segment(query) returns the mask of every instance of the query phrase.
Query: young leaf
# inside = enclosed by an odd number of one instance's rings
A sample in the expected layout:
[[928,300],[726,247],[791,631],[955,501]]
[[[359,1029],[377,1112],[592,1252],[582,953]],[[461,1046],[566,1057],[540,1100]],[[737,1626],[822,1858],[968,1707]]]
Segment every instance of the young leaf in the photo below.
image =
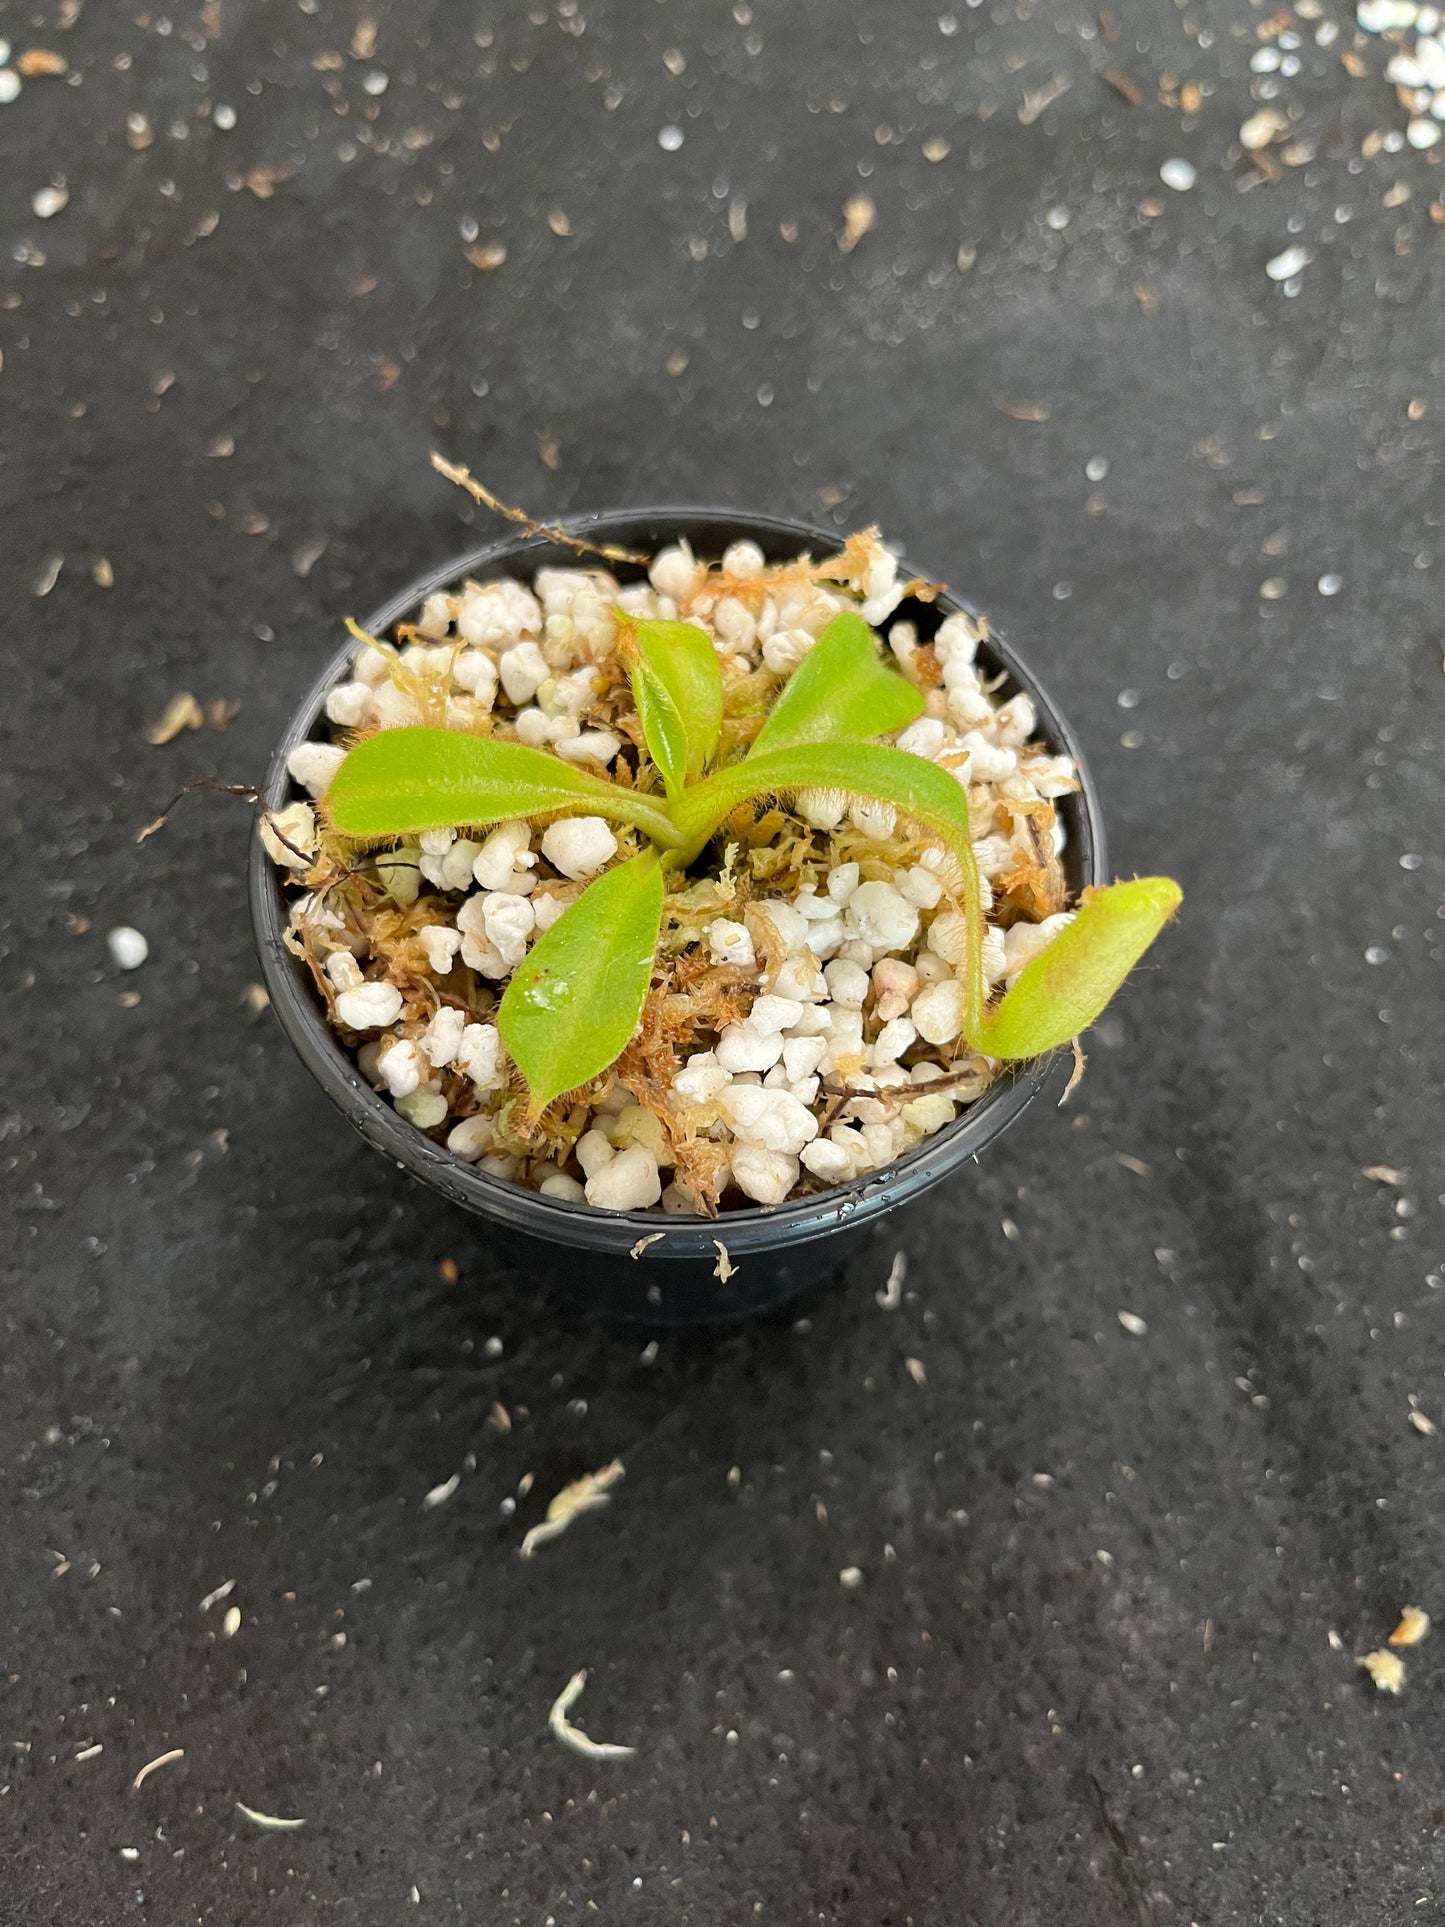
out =
[[845,611],[836,616],[789,679],[752,749],[753,756],[769,754],[797,744],[858,741],[894,732],[916,719],[925,707],[921,693],[900,674],[883,666],[872,630],[859,614]]
[[476,826],[561,811],[585,811],[636,825],[664,846],[679,840],[657,803],[573,767],[554,755],[522,745],[457,731],[403,727],[380,732],[362,741],[341,764],[328,791],[325,809],[333,827],[343,835],[375,840],[437,828]]
[[1069,1042],[1095,1020],[1179,906],[1182,893],[1172,879],[1153,877],[1123,882],[1087,894],[1075,918],[1025,969],[971,1042],[987,1055],[1009,1059],[1031,1058]]
[[1022,1059],[1062,1045],[1094,1021],[1177,907],[1182,893],[1169,878],[1142,879],[1090,893],[1074,922],[1025,971],[994,1013],[987,1013],[981,949],[983,918],[965,794],[953,775],[922,759],[885,745],[803,745],[779,754],[751,758],[720,771],[690,792],[673,817],[694,853],[733,809],[758,794],[787,793],[802,787],[832,788],[892,804],[945,845],[959,859],[970,948],[964,965],[965,1037],[974,1048],[995,1058]]
[[633,692],[649,753],[662,775],[669,798],[676,798],[688,783],[696,781],[716,752],[723,718],[723,685],[715,648],[706,633],[688,622],[632,619],[623,617],[619,649],[630,674]]
[[534,1114],[561,1095],[589,1081],[615,1061],[635,1032],[650,985],[663,909],[664,886],[656,851],[649,850],[598,876],[539,940],[515,972],[502,998],[498,1020],[502,1040],[527,1082]]
[[966,793],[953,774],[924,759],[889,746],[853,742],[842,744],[805,743],[783,750],[760,754],[756,749],[746,760],[719,770],[692,789],[670,814],[685,844],[688,861],[737,805],[759,795],[786,794],[809,787],[841,789],[849,794],[890,802],[953,847],[960,841],[971,857]]
[[964,883],[964,910],[971,936],[965,971],[966,1006],[971,1024],[982,1020],[986,999],[982,967],[982,913],[978,874],[973,854],[966,793],[953,775],[922,758],[891,747],[861,743],[841,744],[803,743],[783,751],[760,755],[755,751],[742,762],[722,769],[692,789],[671,814],[684,839],[683,861],[690,861],[734,808],[758,795],[791,793],[801,788],[835,789],[893,805],[943,843],[958,859]]

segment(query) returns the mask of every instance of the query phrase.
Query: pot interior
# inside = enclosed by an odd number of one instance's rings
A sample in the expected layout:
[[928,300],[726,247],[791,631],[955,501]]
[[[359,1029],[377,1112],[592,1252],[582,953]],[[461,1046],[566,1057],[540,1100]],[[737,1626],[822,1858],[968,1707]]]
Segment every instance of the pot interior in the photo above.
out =
[[[954,1121],[889,1166],[855,1183],[774,1207],[729,1210],[716,1219],[645,1212],[606,1212],[545,1197],[477,1170],[413,1128],[373,1091],[333,1035],[303,965],[282,943],[288,912],[279,876],[254,836],[248,882],[252,919],[265,982],[277,1019],[325,1092],[368,1141],[461,1206],[536,1237],[595,1251],[630,1253],[640,1240],[662,1233],[640,1253],[646,1263],[715,1258],[719,1239],[733,1259],[862,1224],[936,1183],[991,1142],[1036,1096],[1052,1067],[1047,1059],[1006,1073]],[[646,508],[575,517],[561,527],[589,541],[652,553],[685,537],[699,556],[713,560],[733,541],[753,540],[769,562],[790,560],[805,549],[821,555],[841,547],[841,535],[799,522],[720,509]],[[1086,886],[1104,881],[1103,829],[1097,794],[1079,745],[1051,698],[1004,640],[991,632],[977,658],[1035,701],[1042,737],[1077,763],[1081,789],[1058,803],[1068,835],[1063,859],[1071,900]],[[540,567],[573,567],[593,559],[547,537],[516,534],[484,545],[432,571],[393,596],[363,623],[377,636],[418,611],[426,596],[470,578],[511,573],[529,579]],[[273,810],[301,794],[285,768],[291,749],[313,735],[331,687],[346,677],[354,646],[349,637],[336,651],[299,706],[273,757],[263,795]],[[934,600],[906,597],[890,619],[907,618],[925,641],[949,612],[979,613],[967,600],[945,588]],[[645,578],[645,565],[597,560],[624,583]],[[903,557],[899,569],[907,580],[938,580]]]

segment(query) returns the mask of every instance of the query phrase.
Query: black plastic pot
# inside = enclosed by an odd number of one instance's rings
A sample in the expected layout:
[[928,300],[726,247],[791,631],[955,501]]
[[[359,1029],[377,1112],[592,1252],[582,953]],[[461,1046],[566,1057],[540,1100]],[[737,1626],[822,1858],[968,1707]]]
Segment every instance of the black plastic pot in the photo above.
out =
[[[575,1303],[606,1315],[661,1326],[736,1320],[773,1309],[836,1275],[867,1225],[945,1178],[952,1178],[1021,1114],[1045,1082],[1048,1064],[1029,1063],[999,1080],[954,1122],[893,1165],[857,1183],[776,1207],[729,1212],[716,1220],[638,1212],[608,1213],[553,1200],[478,1171],[417,1131],[370,1088],[328,1027],[306,971],[282,944],[287,912],[280,878],[255,838],[248,891],[266,990],[282,1027],[325,1092],[366,1140],[456,1204],[489,1220],[488,1247],[502,1263]],[[837,549],[837,535],[788,520],[713,509],[662,508],[576,517],[565,526],[574,534],[651,553],[685,536],[701,556],[714,558],[735,540],[752,539],[771,561]],[[1083,789],[1060,803],[1068,834],[1064,861],[1071,893],[1104,879],[1104,837],[1097,796],[1073,736],[1047,694],[1007,646],[995,637],[978,651],[981,661],[1033,697],[1043,737],[1077,761]],[[528,577],[540,566],[577,564],[577,553],[541,538],[513,536],[488,544],[436,569],[389,600],[365,624],[376,635],[416,612],[426,595],[471,576],[509,572]],[[351,643],[337,650],[301,703],[277,749],[266,781],[266,803],[279,808],[295,793],[285,766],[289,751],[312,734],[330,688],[348,673]],[[931,604],[905,603],[900,610],[927,636],[945,614],[970,605],[946,593]],[[612,564],[621,579],[641,578],[643,571]],[[733,1275],[717,1277],[722,1243]],[[905,561],[904,575],[924,574]]]

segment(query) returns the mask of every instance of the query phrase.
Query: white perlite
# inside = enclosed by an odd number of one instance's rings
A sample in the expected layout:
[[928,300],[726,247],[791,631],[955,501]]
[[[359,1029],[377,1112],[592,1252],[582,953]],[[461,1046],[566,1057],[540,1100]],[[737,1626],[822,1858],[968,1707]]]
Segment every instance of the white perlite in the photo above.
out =
[[342,994],[336,999],[335,1008],[336,1016],[341,1023],[357,1031],[383,1028],[397,1020],[403,1008],[402,992],[390,983],[370,982]]
[[128,971],[138,968],[146,961],[149,954],[148,941],[140,931],[130,926],[117,926],[108,933],[107,944],[112,959],[119,968]]
[[[1385,79],[1393,85],[1400,103],[1410,113],[1404,136],[1410,147],[1420,152],[1434,148],[1442,138],[1441,120],[1445,118],[1445,16],[1435,5],[1417,5],[1414,0],[1361,0],[1355,19],[1361,31],[1403,37],[1395,42],[1398,49],[1385,67]],[[1402,38],[1414,32],[1413,41]]]
[[563,876],[572,879],[589,879],[606,866],[617,851],[617,841],[604,818],[594,816],[564,819],[550,826],[542,836],[542,853]]
[[[402,1117],[492,1178],[523,1184],[556,1202],[611,1211],[694,1213],[722,1205],[777,1206],[799,1191],[859,1181],[942,1129],[987,1088],[998,1068],[962,1044],[966,932],[956,860],[899,824],[895,810],[828,791],[804,792],[771,850],[716,844],[713,870],[675,879],[667,900],[654,996],[668,998],[672,1070],[609,1074],[549,1111],[541,1137],[518,1131],[520,1081],[503,1048],[494,1015],[507,978],[592,879],[637,848],[636,835],[596,816],[425,831],[353,867],[326,849],[324,798],[345,753],[346,738],[301,743],[287,760],[302,797],[262,820],[265,845],[293,890],[290,944],[307,959],[362,1073]],[[639,733],[615,655],[615,614],[697,622],[713,640],[725,680],[790,673],[841,609],[885,625],[902,595],[895,560],[875,537],[854,537],[846,581],[819,577],[802,564],[770,569],[752,543],[734,544],[719,569],[680,544],[654,557],[647,581],[623,585],[601,568],[541,569],[532,585],[504,579],[433,594],[393,651],[361,646],[324,706],[337,732],[438,722],[552,750],[578,767],[637,780]],[[985,631],[966,615],[947,615],[929,638],[922,620],[895,620],[879,640],[923,692],[926,712],[895,739],[897,747],[948,770],[968,792],[985,915],[984,976],[991,989],[1012,982],[1070,920],[1055,858],[1065,845],[1054,802],[1077,786],[1072,763],[1036,741],[1037,715],[1028,695],[993,690],[991,669],[975,660]]]

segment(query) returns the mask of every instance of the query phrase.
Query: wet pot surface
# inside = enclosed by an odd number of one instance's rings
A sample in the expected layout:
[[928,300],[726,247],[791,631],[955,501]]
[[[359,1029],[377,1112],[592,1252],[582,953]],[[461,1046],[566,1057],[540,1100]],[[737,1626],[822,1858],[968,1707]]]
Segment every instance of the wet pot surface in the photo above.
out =
[[[329,1027],[303,964],[283,945],[287,908],[281,882],[257,838],[253,840],[249,885],[252,919],[266,987],[280,1024],[325,1092],[366,1140],[455,1203],[491,1221],[490,1248],[499,1262],[601,1315],[659,1325],[730,1321],[771,1310],[835,1277],[872,1221],[960,1170],[1016,1118],[1042,1087],[1049,1063],[1028,1063],[997,1082],[956,1120],[903,1158],[862,1181],[769,1209],[731,1210],[715,1220],[640,1212],[606,1212],[549,1199],[473,1168],[413,1128],[367,1084]],[[576,518],[564,526],[576,536],[651,553],[685,537],[704,558],[716,557],[734,540],[754,540],[771,563],[838,548],[840,536],[799,523],[720,510],[678,508],[625,511]],[[1045,691],[1003,642],[991,636],[978,658],[1034,699],[1042,737],[1077,761],[1082,789],[1058,804],[1068,834],[1064,862],[1070,895],[1104,878],[1103,832],[1097,796],[1076,741]],[[375,635],[415,613],[426,595],[470,577],[510,574],[529,579],[539,567],[574,566],[589,559],[544,537],[515,536],[462,555],[401,591],[365,622]],[[345,643],[303,699],[272,760],[264,792],[268,806],[279,808],[294,794],[286,757],[317,728],[329,689],[346,675],[354,645]],[[927,637],[945,615],[970,606],[946,591],[930,603],[906,599],[897,611]],[[623,580],[642,579],[641,567],[601,563]],[[934,579],[904,560],[905,576]]]

